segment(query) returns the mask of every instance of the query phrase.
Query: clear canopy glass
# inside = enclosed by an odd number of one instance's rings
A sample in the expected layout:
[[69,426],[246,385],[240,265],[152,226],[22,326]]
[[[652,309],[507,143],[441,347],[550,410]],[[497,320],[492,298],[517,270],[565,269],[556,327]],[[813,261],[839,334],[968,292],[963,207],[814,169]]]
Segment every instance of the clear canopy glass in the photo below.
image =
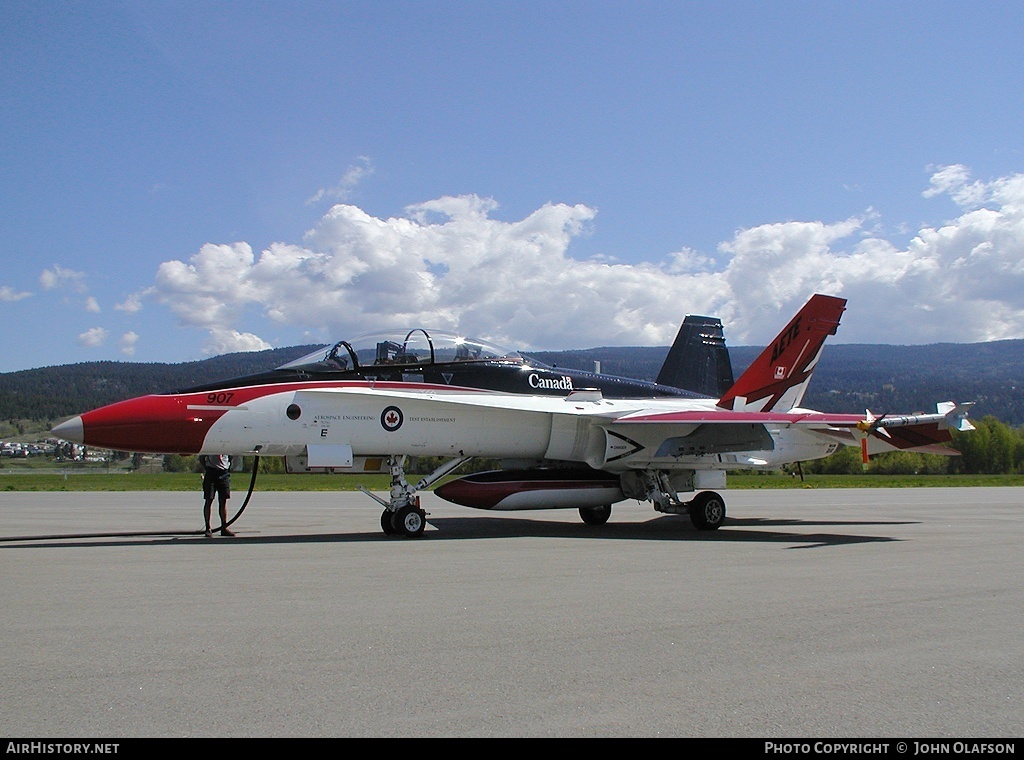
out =
[[320,348],[313,352],[279,367],[283,370],[302,370],[310,372],[325,372],[384,366],[481,361],[500,361],[521,364],[524,360],[519,353],[479,339],[469,338],[446,332],[417,328],[412,330],[374,333]]

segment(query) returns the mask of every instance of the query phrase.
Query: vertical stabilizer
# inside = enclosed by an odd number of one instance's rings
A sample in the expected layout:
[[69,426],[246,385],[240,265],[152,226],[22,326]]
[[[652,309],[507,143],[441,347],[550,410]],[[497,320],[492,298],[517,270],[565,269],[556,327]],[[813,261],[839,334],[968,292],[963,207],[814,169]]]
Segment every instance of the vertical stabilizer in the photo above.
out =
[[846,299],[816,293],[804,306],[768,347],[756,359],[719,401],[720,407],[737,411],[788,411],[801,403],[826,338],[836,333],[841,315],[845,308]]
[[733,385],[733,376],[730,357],[726,345],[721,321],[714,317],[687,315],[656,379],[657,383],[695,392],[709,397],[719,397]]

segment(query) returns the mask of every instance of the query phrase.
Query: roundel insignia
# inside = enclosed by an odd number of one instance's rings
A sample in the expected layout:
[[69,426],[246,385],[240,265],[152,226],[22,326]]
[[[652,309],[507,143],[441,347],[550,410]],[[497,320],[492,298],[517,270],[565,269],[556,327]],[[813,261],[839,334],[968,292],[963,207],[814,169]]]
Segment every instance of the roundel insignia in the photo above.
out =
[[402,411],[396,406],[388,406],[383,411],[380,419],[382,427],[389,432],[393,432],[399,429],[403,423],[404,419]]

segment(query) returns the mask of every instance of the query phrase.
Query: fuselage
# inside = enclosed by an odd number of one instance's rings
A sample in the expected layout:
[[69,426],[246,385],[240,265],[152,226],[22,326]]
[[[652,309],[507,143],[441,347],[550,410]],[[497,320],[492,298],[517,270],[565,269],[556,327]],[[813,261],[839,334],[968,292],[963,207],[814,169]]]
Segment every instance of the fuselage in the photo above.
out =
[[[386,389],[417,393],[432,392],[520,394],[555,398],[564,397],[580,389],[596,389],[609,398],[634,397],[700,399],[700,394],[647,381],[548,366],[492,344],[435,331],[414,330],[407,333],[371,335],[326,347],[267,372],[222,380],[123,401],[84,414],[58,426],[57,435],[93,446],[125,451],[192,454],[229,448],[250,451],[257,445],[293,453],[296,446],[305,445],[293,431],[296,426],[286,413],[295,393],[333,390]],[[352,398],[345,403],[361,407],[340,413],[350,421],[370,413]],[[339,413],[336,408],[314,412],[318,424]],[[307,430],[312,416],[306,413],[299,427]],[[260,441],[250,444],[258,428]],[[276,442],[279,434],[286,437],[288,442]],[[236,435],[247,443],[233,441]]]
[[350,457],[402,455],[454,457],[463,456],[576,462],[613,472],[637,468],[741,469],[777,467],[781,462],[819,458],[835,448],[834,441],[783,425],[710,425],[698,420],[673,427],[669,438],[663,425],[622,419],[630,414],[699,412],[716,416],[736,414],[716,408],[714,400],[673,397],[609,398],[594,389],[547,396],[516,394],[416,381],[308,381],[249,385],[224,385],[206,390],[144,396],[93,410],[55,428],[55,433],[91,446],[128,451],[183,454],[214,453],[286,456],[343,451]]

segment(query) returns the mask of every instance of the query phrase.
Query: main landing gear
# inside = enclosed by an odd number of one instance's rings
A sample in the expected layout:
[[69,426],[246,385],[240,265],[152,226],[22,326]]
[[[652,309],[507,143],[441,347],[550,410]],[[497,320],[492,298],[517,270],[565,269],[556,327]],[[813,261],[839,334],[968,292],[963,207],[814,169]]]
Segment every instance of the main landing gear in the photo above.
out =
[[684,502],[679,499],[666,473],[662,471],[645,471],[631,474],[630,478],[623,477],[623,490],[627,497],[651,501],[656,511],[671,514],[687,514],[695,528],[699,530],[716,530],[723,524],[726,514],[725,500],[717,493],[712,491],[698,491],[691,500]]
[[420,498],[415,493],[426,488],[471,458],[463,457],[449,461],[425,477],[414,486],[409,485],[405,478],[404,467],[406,456],[390,456],[388,463],[391,476],[390,499],[386,501],[361,486],[362,491],[385,507],[381,515],[381,528],[386,535],[413,538],[421,536],[425,530],[427,513],[420,507]]
[[692,500],[685,504],[689,505],[687,510],[694,527],[700,530],[714,530],[720,527],[724,521],[726,512],[724,499],[717,493],[710,491],[703,491],[696,494]]

